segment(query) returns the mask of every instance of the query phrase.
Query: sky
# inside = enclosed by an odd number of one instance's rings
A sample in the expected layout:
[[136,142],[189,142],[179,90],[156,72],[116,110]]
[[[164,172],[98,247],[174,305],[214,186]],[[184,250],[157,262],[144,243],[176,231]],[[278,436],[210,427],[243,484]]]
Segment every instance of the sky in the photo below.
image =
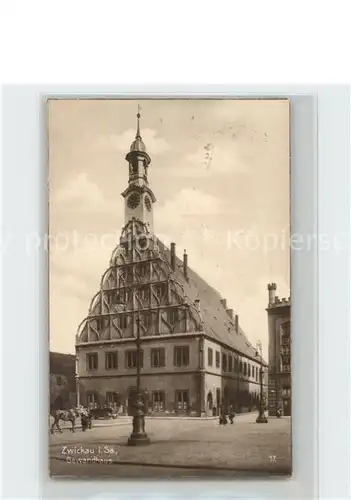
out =
[[177,254],[181,258],[185,248],[190,266],[227,299],[228,307],[238,314],[241,326],[254,346],[260,340],[266,354],[268,347],[267,308],[268,298],[267,283],[277,282],[277,294],[282,297],[290,297],[289,207],[290,203],[289,166],[289,103],[285,100],[92,100],[52,100],[48,101],[49,171],[50,327],[50,348],[55,352],[74,353],[75,335],[79,325],[87,315],[91,300],[99,288],[101,278],[108,266],[111,253],[117,245],[124,222],[124,201],[121,195],[128,183],[128,164],[124,159],[136,134],[136,117],[139,103],[141,110],[141,134],[151,161],[148,171],[149,182],[157,200],[154,206],[154,231],[165,244],[175,241]]

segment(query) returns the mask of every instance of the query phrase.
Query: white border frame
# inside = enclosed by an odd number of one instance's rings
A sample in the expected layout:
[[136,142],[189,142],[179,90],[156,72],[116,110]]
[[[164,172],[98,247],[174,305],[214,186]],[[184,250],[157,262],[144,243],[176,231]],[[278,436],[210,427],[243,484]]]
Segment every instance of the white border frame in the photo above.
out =
[[292,260],[293,314],[293,395],[294,473],[292,479],[263,481],[208,482],[184,480],[171,486],[168,481],[130,483],[126,481],[118,483],[119,499],[133,493],[140,498],[189,498],[198,495],[209,499],[269,497],[280,498],[300,498],[317,497],[348,498],[350,491],[350,364],[349,238],[350,234],[349,116],[350,96],[347,86],[227,86],[101,86],[23,85],[3,87],[3,209],[2,248],[3,282],[1,301],[2,309],[3,371],[2,404],[9,409],[24,406],[26,413],[11,411],[2,413],[3,447],[3,492],[5,497],[19,498],[56,497],[82,498],[116,495],[116,482],[53,481],[48,478],[47,444],[48,357],[47,256],[41,248],[36,252],[26,250],[26,235],[33,234],[44,235],[48,225],[45,99],[50,96],[127,98],[140,97],[243,97],[287,97],[291,100],[292,128],[292,233],[326,235],[330,241],[335,237],[340,248],[326,248],[321,244],[295,252]]

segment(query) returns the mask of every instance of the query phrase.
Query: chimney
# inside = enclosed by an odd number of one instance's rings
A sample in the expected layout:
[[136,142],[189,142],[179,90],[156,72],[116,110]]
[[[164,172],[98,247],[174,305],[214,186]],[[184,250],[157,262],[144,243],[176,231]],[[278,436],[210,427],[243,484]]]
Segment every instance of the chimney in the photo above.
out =
[[239,332],[239,319],[238,315],[235,315],[235,330],[238,334]]
[[276,294],[277,285],[275,283],[271,283],[267,286],[269,298],[269,304],[273,304],[275,302]]
[[226,299],[221,299],[221,301],[220,301],[224,308],[225,309],[227,309],[227,303]]
[[195,299],[195,305],[198,310],[200,310],[200,299]]
[[233,320],[233,309],[227,309],[226,311],[228,315],[230,318],[231,319]]
[[183,271],[185,279],[188,281],[188,256],[186,252],[186,250],[184,250],[183,261]]
[[175,244],[173,241],[171,244],[171,262],[171,267],[174,272],[176,268],[176,259],[175,248]]

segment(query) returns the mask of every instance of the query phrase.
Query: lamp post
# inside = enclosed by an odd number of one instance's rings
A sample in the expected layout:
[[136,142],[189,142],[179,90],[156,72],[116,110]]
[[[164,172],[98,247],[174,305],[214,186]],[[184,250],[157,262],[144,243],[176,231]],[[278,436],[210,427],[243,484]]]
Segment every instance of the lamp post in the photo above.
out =
[[133,429],[128,441],[128,446],[137,446],[146,445],[150,444],[150,440],[148,436],[145,432],[145,414],[143,408],[144,404],[140,389],[141,348],[140,333],[140,318],[138,312],[138,316],[136,320],[137,326],[137,336],[136,347],[137,345],[136,354],[137,358],[136,362],[137,372],[137,384],[134,405],[133,405],[135,409],[133,417]]
[[256,420],[256,423],[268,423],[268,420],[265,415],[265,402],[263,390],[263,369],[262,350],[262,346],[261,342],[257,342],[257,347],[256,356],[260,358],[260,397],[259,410],[259,414]]

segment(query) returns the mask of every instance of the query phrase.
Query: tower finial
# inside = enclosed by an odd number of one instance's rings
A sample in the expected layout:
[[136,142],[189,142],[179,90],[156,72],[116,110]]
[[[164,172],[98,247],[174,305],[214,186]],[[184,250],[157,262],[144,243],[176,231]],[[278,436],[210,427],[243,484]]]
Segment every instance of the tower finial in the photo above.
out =
[[137,131],[136,138],[137,138],[141,139],[140,130],[140,116],[141,118],[140,111],[141,109],[139,103],[138,105],[137,122]]

